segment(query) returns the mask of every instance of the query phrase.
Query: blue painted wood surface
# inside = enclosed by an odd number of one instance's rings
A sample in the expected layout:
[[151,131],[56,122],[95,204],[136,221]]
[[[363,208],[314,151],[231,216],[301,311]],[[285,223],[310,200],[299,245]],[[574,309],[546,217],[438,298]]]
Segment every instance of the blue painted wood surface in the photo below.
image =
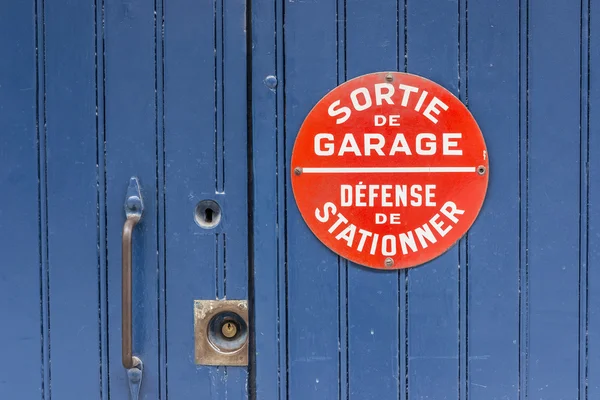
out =
[[159,185],[157,178],[157,156],[160,144],[157,128],[156,68],[155,11],[154,5],[147,2],[126,2],[107,0],[104,4],[103,24],[104,74],[104,127],[105,151],[107,278],[108,375],[110,399],[129,399],[127,378],[120,361],[121,327],[121,238],[123,207],[123,195],[129,176],[136,175],[140,181],[145,210],[141,222],[134,233],[133,242],[133,350],[145,364],[140,397],[144,399],[155,399],[159,397],[163,374],[159,368],[160,358],[165,356],[159,345],[159,316],[161,312],[158,299],[160,294],[158,245],[162,232],[157,223],[158,213],[157,206]]
[[[592,373],[597,363],[597,317],[594,265],[598,264],[595,160],[600,149],[593,111],[597,90],[594,61],[598,55],[594,18],[600,8],[592,2],[446,1],[363,2],[345,0],[334,2],[253,2],[253,141],[255,192],[255,235],[265,239],[255,244],[255,304],[257,341],[256,380],[257,398],[365,399],[386,398],[419,399],[592,399],[600,393]],[[362,73],[388,68],[423,75],[447,87],[469,106],[484,132],[492,163],[490,185],[482,212],[467,236],[445,255],[427,265],[399,273],[395,281],[384,273],[375,274],[340,260],[338,266],[300,220],[287,185],[289,153],[303,116],[333,85]],[[267,75],[276,75],[280,82],[275,91],[260,84]],[[257,213],[267,204],[278,204],[277,213]],[[329,352],[337,336],[338,355]],[[278,350],[268,345],[278,339]]]
[[[247,164],[246,69],[245,2],[226,0],[213,3],[192,1],[165,3],[164,50],[164,148],[166,240],[165,245],[167,315],[165,329],[160,333],[165,335],[169,358],[166,378],[167,392],[171,398],[190,399],[203,396],[208,399],[247,399],[247,368],[196,366],[194,362],[193,329],[193,303],[195,299],[248,299],[248,239]],[[206,198],[220,203],[223,217],[216,229],[206,230],[196,224],[193,217],[196,204]]]
[[0,398],[14,397],[18,393],[21,397],[29,399],[40,399],[46,389],[43,385],[47,370],[45,329],[47,322],[43,299],[46,268],[46,262],[42,263],[42,239],[40,209],[45,206],[40,201],[40,179],[38,169],[40,155],[38,119],[37,67],[38,54],[35,50],[38,37],[35,4],[23,2],[16,4],[7,12],[0,13],[0,47],[6,56],[0,63],[0,188],[0,249],[4,255],[0,267],[0,315],[3,321],[0,330],[0,351],[3,355],[0,365]]
[[[126,375],[121,363],[121,234],[124,198],[129,176],[137,175],[142,185],[146,213],[134,234],[134,352],[144,361],[142,399],[474,399],[595,399],[600,397],[600,246],[600,224],[599,37],[600,6],[597,1],[341,0],[276,0],[152,1],[88,0],[65,2],[7,1],[0,18],[0,399],[129,399]],[[312,235],[298,213],[288,182],[290,154],[297,132],[306,114],[325,93],[346,80],[377,69],[416,72],[443,85],[465,102],[482,128],[491,157],[490,184],[483,210],[467,236],[441,258],[407,271],[382,272],[359,267],[331,253]],[[194,364],[193,299],[250,299],[252,325],[250,367],[207,367]],[[222,206],[223,218],[216,230],[204,230],[193,221],[196,203],[210,197]]]
[[[345,296],[348,300],[340,302],[347,315],[346,326],[348,352],[347,367],[348,374],[346,384],[348,394],[356,398],[376,398],[384,400],[401,399],[405,394],[401,384],[403,380],[398,378],[404,373],[405,358],[401,360],[400,350],[405,344],[405,329],[399,325],[406,315],[399,311],[399,301],[403,304],[406,297],[405,272],[389,271],[383,272],[361,267],[353,263],[343,262],[344,271],[342,283],[347,289]],[[373,6],[363,0],[348,0],[346,4],[340,3],[338,9],[345,9],[345,26],[341,26],[340,33],[346,37],[342,55],[345,56],[344,70],[339,70],[339,83],[376,70],[404,70],[404,19],[398,21],[399,9],[396,1],[382,1]],[[363,323],[364,315],[370,315],[368,323]],[[366,368],[359,366],[379,365],[377,368]],[[371,26],[373,29],[365,30],[363,26]],[[372,44],[377,42],[381,42],[376,47]]]

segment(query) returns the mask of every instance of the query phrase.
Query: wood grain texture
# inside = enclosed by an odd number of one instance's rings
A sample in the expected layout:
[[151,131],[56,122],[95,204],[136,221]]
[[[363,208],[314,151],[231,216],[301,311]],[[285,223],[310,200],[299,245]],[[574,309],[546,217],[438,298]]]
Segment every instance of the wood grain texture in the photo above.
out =
[[[35,4],[28,2],[20,2],[0,13],[0,47],[4,55],[0,60],[0,194],[0,250],[3,256],[0,268],[0,316],[4,322],[0,332],[0,351],[3,355],[0,365],[0,397],[5,398],[15,397],[17,393],[24,398],[34,399],[40,398],[47,384],[47,360],[41,340],[46,322],[42,306],[42,243],[40,235],[40,192],[38,171],[39,153],[39,134],[44,135],[38,128],[39,94],[43,94],[43,79],[40,86],[38,68],[39,54],[35,50],[38,37],[37,25],[39,21]],[[39,366],[31,369],[31,363]]]
[[[396,0],[275,0],[151,1],[92,0],[64,2],[8,1],[0,14],[0,287],[0,399],[129,399],[126,374],[120,363],[121,234],[125,189],[131,175],[140,178],[145,204],[144,218],[134,234],[134,352],[145,362],[141,399],[277,399],[281,400],[460,399],[595,399],[600,397],[599,308],[600,219],[599,196],[598,65],[600,6],[596,1]],[[307,113],[323,95],[347,79],[377,70],[398,70],[422,75],[445,86],[467,104],[482,129],[491,156],[490,181],[486,202],[468,235],[444,255],[423,266],[400,272],[375,271],[356,266],[330,252],[312,235],[299,214],[289,184],[289,159],[296,135]],[[247,368],[197,366],[193,356],[193,300],[219,298],[251,300],[251,366]],[[220,203],[222,222],[210,231],[194,222],[194,207],[205,198]]]
[[[254,156],[275,148],[277,140],[296,136],[298,112],[303,116],[333,84],[325,84],[333,72],[330,57],[336,52],[338,76],[347,79],[365,72],[390,68],[424,75],[447,87],[468,105],[484,132],[492,163],[490,185],[485,205],[466,239],[438,260],[400,275],[390,299],[375,305],[377,297],[390,295],[385,273],[370,278],[362,268],[338,262],[338,283],[328,274],[330,260],[301,221],[293,204],[285,207],[287,232],[279,230],[276,214],[258,219],[271,223],[271,243],[287,243],[287,267],[302,268],[302,275],[290,272],[284,288],[274,273],[270,284],[261,282],[256,285],[287,290],[287,336],[278,336],[277,322],[257,317],[257,332],[271,331],[279,340],[278,352],[271,348],[260,362],[261,347],[267,351],[268,343],[257,340],[256,390],[280,387],[279,398],[293,398],[299,394],[336,396],[334,383],[328,388],[313,385],[323,364],[337,369],[337,398],[390,398],[531,399],[589,398],[592,386],[594,307],[593,298],[595,247],[590,238],[594,229],[594,158],[596,153],[593,116],[594,76],[594,4],[507,2],[450,1],[372,3],[339,0],[335,11],[318,2],[284,2],[284,32],[257,23],[266,17],[259,10],[280,7],[280,2],[253,1],[253,122],[263,130],[271,126],[270,135],[254,136]],[[309,352],[299,338],[315,341],[315,327],[323,344],[338,332],[337,367],[328,351],[311,346],[312,369],[298,369],[295,354]],[[286,113],[264,100],[270,95],[259,83],[283,63],[285,74],[278,73],[277,95],[284,85]],[[274,188],[287,184],[287,172],[278,174],[274,157],[269,165],[255,159],[254,178]],[[273,289],[255,300],[257,313],[285,306],[281,299],[274,301],[280,291]],[[271,191],[256,189],[255,205],[269,201]],[[378,329],[366,329],[378,323],[392,336],[376,341]],[[269,112],[276,113],[270,126],[256,120]],[[288,372],[285,380],[266,375],[267,370]],[[395,52],[400,61],[389,66],[380,63]],[[282,117],[285,122],[285,134],[275,128]],[[324,267],[305,271],[306,262]],[[334,304],[338,309],[338,320],[329,314]],[[329,47],[335,29],[337,48]],[[297,290],[317,279],[310,290]],[[330,41],[315,41],[314,36],[329,37]],[[270,248],[264,240],[260,240],[260,249]],[[276,356],[289,351],[287,360]],[[255,228],[256,235],[268,228]],[[267,270],[257,263],[257,272]],[[388,356],[399,363],[387,363]],[[558,78],[556,86],[547,83]]]
[[156,25],[155,5],[151,2],[106,0],[104,4],[104,15],[105,49],[104,53],[105,83],[104,87],[106,146],[106,181],[108,289],[109,390],[111,399],[129,399],[127,376],[120,362],[121,352],[121,232],[123,221],[125,192],[129,178],[136,175],[139,179],[144,203],[144,214],[133,235],[133,352],[145,363],[140,398],[155,399],[160,397],[159,292],[159,265],[158,246],[159,236],[157,209],[158,205],[157,154],[158,149],[156,79]]

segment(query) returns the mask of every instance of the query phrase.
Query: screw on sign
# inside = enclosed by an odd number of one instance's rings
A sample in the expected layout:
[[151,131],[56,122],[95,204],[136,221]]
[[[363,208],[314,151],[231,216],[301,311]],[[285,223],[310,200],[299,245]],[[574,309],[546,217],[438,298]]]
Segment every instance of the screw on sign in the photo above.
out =
[[440,85],[419,76],[395,72],[382,72],[364,75],[342,84],[323,97],[307,116],[297,136],[292,155],[292,186],[298,208],[310,229],[332,251],[358,264],[381,269],[404,268],[422,264],[442,254],[463,236],[475,220],[483,203],[487,189],[489,169],[488,156],[482,133],[472,115],[458,99]]

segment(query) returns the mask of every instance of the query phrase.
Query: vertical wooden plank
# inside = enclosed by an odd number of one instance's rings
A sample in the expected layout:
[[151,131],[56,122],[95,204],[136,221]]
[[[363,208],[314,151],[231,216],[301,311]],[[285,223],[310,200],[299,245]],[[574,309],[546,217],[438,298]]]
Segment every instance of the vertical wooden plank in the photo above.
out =
[[50,325],[49,305],[50,301],[49,286],[48,240],[47,171],[47,155],[46,106],[46,82],[45,33],[45,1],[36,1],[36,26],[37,34],[36,39],[37,83],[36,88],[38,98],[36,111],[37,121],[38,162],[39,229],[40,275],[41,343],[41,354],[42,382],[41,389],[42,399],[51,398],[51,376]]
[[37,365],[42,359],[40,337],[41,310],[40,305],[40,252],[38,172],[38,148],[36,126],[38,94],[44,92],[37,79],[36,24],[36,3],[23,1],[6,4],[0,14],[0,47],[3,55],[0,59],[0,163],[0,226],[0,251],[3,257],[0,272],[0,314],[5,329],[0,329],[0,352],[2,356],[0,367],[0,398],[41,398],[44,383],[41,378],[40,366],[31,369],[31,364]]
[[579,267],[580,119],[580,3],[563,0],[551,4],[534,2],[529,3],[529,146],[529,211],[528,215],[529,283],[529,344],[528,395],[548,399],[577,398],[579,388],[578,375]]
[[93,0],[73,3],[52,3],[45,6],[46,113],[47,157],[47,197],[49,280],[50,303],[49,307],[52,357],[52,397],[67,398],[73,393],[74,385],[72,372],[74,355],[88,363],[88,367],[79,369],[76,388],[91,398],[99,398],[99,390],[98,291],[97,216],[96,125],[95,12]]
[[519,129],[519,178],[520,190],[519,194],[520,200],[520,230],[519,239],[520,243],[519,266],[519,337],[518,341],[519,351],[519,399],[526,399],[528,395],[529,349],[529,253],[528,245],[529,221],[529,94],[529,5],[529,0],[519,0],[519,61],[520,65],[519,72],[519,118],[520,122]]
[[105,65],[104,54],[105,50],[104,41],[105,29],[104,0],[95,0],[95,12],[96,46],[95,50],[96,68],[96,111],[97,147],[96,163],[97,171],[97,216],[98,262],[99,272],[98,289],[99,293],[98,300],[100,355],[101,361],[100,365],[101,399],[106,400],[110,399],[109,386],[109,355],[108,294],[107,234],[106,179],[106,142],[105,119]]
[[[215,155],[214,151],[215,119],[215,95],[214,17],[213,3],[190,2],[172,2],[165,4],[165,98],[166,224],[167,322],[166,327],[169,356],[167,375],[169,386],[169,395],[175,398],[187,398],[206,390],[211,386],[208,368],[196,366],[194,362],[194,348],[189,338],[193,321],[193,299],[212,299],[216,297],[215,288],[216,270],[215,237],[213,232],[204,230],[194,223],[194,211],[197,202],[207,197],[214,198],[215,178]],[[203,38],[196,41],[190,38]]]
[[589,109],[590,97],[590,91],[589,87],[590,77],[590,0],[581,0],[580,51],[580,189],[579,207],[580,218],[579,229],[580,233],[579,248],[579,311],[579,321],[578,334],[579,338],[578,349],[578,381],[579,385],[578,392],[579,398],[587,398],[589,382],[589,342],[588,338],[589,332],[589,305],[588,301],[589,293],[588,288],[589,266],[589,205],[590,199],[589,195],[590,177],[589,169],[590,119]]
[[[331,383],[338,381],[338,258],[317,240],[303,221],[294,202],[290,184],[286,188],[287,226],[288,244],[287,248],[288,352],[288,399],[332,399],[338,397],[338,386]],[[335,2],[285,2],[285,88],[286,160],[290,158],[296,135],[305,117],[317,101],[337,84],[336,33],[337,27]],[[287,182],[288,167],[283,173]],[[305,29],[309,22],[312,29]]]
[[505,2],[468,2],[468,106],[479,124],[490,152],[490,178],[487,196],[480,214],[469,232],[468,241],[468,389],[468,399],[518,398],[519,340],[519,317],[517,313],[519,294],[519,124],[519,9],[517,0]]
[[[215,230],[203,230],[194,221],[194,211],[197,203],[207,198],[221,202],[221,197],[215,197],[216,156],[215,149],[216,115],[215,83],[216,79],[215,27],[217,15],[214,3],[188,2],[172,2],[165,4],[165,113],[166,208],[167,308],[167,343],[169,354],[167,377],[169,384],[169,395],[175,398],[188,398],[200,393],[214,393],[216,399],[222,393],[212,388],[211,367],[196,366],[194,361],[193,330],[193,300],[198,299],[213,299],[217,297],[216,284],[217,254]],[[220,225],[216,231],[222,233]]]
[[[247,179],[246,158],[247,154],[245,1],[202,3],[190,1],[165,4],[165,111],[166,209],[167,333],[169,395],[175,398],[188,398],[200,393],[212,393],[215,398],[246,399],[247,368],[195,366],[194,347],[188,335],[193,326],[193,300],[198,299],[246,299],[248,280],[248,240]],[[196,204],[205,199],[215,200],[221,207],[221,222],[214,229],[204,229],[194,221]]]
[[[350,395],[350,384],[349,357],[350,353],[349,328],[349,301],[348,297],[349,283],[349,261],[338,256],[338,344],[339,348],[338,357],[338,399],[349,399]],[[347,0],[336,0],[337,30],[336,34],[337,44],[337,84],[339,85],[346,81],[347,75],[346,65],[347,63],[347,55],[346,51],[347,41]]]
[[[409,398],[453,398],[458,396],[458,324],[458,249],[456,245],[443,255],[421,267],[408,270],[409,287],[408,292],[409,322],[408,334],[409,346],[408,350],[409,368]],[[424,76],[445,87],[456,95],[458,87],[458,1],[441,2],[430,0],[416,2],[408,1],[407,30],[407,40],[408,72]]]
[[[223,145],[222,149],[223,187],[224,191],[223,206],[228,214],[223,221],[224,253],[223,263],[224,275],[224,290],[223,297],[230,299],[248,299],[248,270],[249,266],[248,255],[248,165],[247,160],[248,112],[246,37],[246,0],[224,0],[223,9],[223,78],[218,84],[223,85],[223,104],[224,122],[222,128]],[[227,382],[224,389],[227,400],[247,399],[247,368],[230,367],[226,369]]]
[[[469,334],[468,330],[469,322],[468,292],[469,288],[469,231],[458,240],[458,336],[458,399],[464,400],[468,399],[469,366],[469,350],[468,346]],[[468,38],[468,0],[458,0],[458,99],[468,107],[469,103],[468,94],[469,89],[468,68],[468,47],[469,43]]]
[[[280,212],[278,146],[279,141],[277,98],[282,95],[283,78],[278,85],[277,60],[281,55],[277,53],[277,36],[281,34],[276,27],[276,9],[279,4],[274,1],[257,0],[251,3],[251,24],[248,28],[251,35],[252,51],[251,57],[252,67],[252,74],[250,78],[252,83],[251,111],[252,133],[252,156],[253,230],[251,234],[254,238],[252,251],[253,257],[251,275],[254,292],[250,294],[254,299],[254,303],[250,305],[253,311],[251,323],[254,327],[253,344],[254,352],[250,354],[253,371],[250,380],[255,398],[281,399],[281,393],[285,394],[285,384],[282,391],[281,374],[280,356],[281,348],[285,349],[285,341],[281,337],[281,324],[285,325],[285,320],[278,323],[279,310],[285,304],[280,304],[278,295],[281,291],[278,277],[284,264],[279,262],[279,256],[282,252],[280,244],[285,234],[278,226],[278,216]],[[274,204],[276,209],[271,212],[264,211],[273,209]]]
[[[377,398],[382,399],[397,399],[404,390],[399,388],[399,342],[403,342],[399,329],[398,292],[398,271],[383,271],[366,268],[350,263],[348,270],[348,324],[351,328],[348,334],[349,357],[349,399]],[[375,4],[367,0],[346,0],[346,78],[351,79],[362,74],[378,71],[394,71],[398,69],[399,34],[398,29],[402,22],[398,21],[398,1],[380,1]]]
[[589,163],[588,174],[588,224],[587,259],[589,272],[587,283],[588,296],[587,301],[588,320],[587,333],[588,347],[587,351],[588,363],[587,377],[589,377],[587,391],[587,400],[600,397],[600,379],[597,375],[600,371],[600,268],[600,212],[600,118],[598,117],[600,108],[600,3],[590,0],[589,7],[582,12],[588,12],[589,30],[589,64],[583,67],[588,67],[588,97],[589,103],[587,118],[589,137],[587,158]]
[[165,129],[164,125],[165,119],[164,109],[165,101],[164,96],[165,92],[164,87],[165,42],[164,38],[165,30],[165,13],[164,0],[155,0],[155,87],[156,117],[157,183],[157,225],[158,285],[158,342],[159,364],[158,368],[159,384],[159,399],[167,399],[168,395],[167,342],[168,337],[167,318],[166,251],[166,163],[165,159],[166,153]]
[[287,177],[285,147],[284,80],[283,17],[284,3],[270,0],[259,0],[251,2],[252,68],[252,153],[253,217],[253,291],[254,302],[253,306],[254,346],[253,362],[254,375],[251,379],[257,399],[287,399],[287,341],[286,260],[285,183]]
[[[231,299],[246,299],[248,295],[247,289],[248,281],[248,194],[247,145],[248,115],[246,48],[246,0],[225,0],[224,5],[223,64],[223,81],[218,83],[223,84],[223,101],[224,115],[222,156],[224,172],[224,201],[228,214],[223,226],[226,237],[226,254],[224,297]],[[242,369],[229,370],[230,379],[234,371],[241,384],[245,379],[245,374],[239,374]]]
[[107,213],[108,281],[108,302],[110,357],[109,375],[111,399],[130,399],[126,372],[121,363],[121,235],[124,219],[124,205],[126,189],[131,176],[137,176],[140,181],[144,203],[144,214],[133,234],[133,351],[145,363],[140,397],[144,399],[159,399],[159,384],[158,367],[159,361],[157,288],[158,284],[157,235],[157,160],[155,48],[155,11],[153,3],[138,1],[124,3],[116,0],[105,0],[105,104]]

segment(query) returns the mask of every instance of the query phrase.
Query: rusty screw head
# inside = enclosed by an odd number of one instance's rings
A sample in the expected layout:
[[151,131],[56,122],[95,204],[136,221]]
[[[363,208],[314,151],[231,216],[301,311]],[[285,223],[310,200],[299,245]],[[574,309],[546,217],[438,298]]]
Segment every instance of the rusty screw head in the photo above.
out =
[[302,174],[302,169],[301,167],[297,167],[295,168],[294,169],[294,174],[298,176]]
[[393,75],[390,73],[388,73],[385,78],[387,82],[389,82],[393,81]]
[[477,173],[480,175],[484,175],[486,172],[486,167],[481,165],[477,167]]
[[232,338],[237,334],[238,330],[237,325],[231,321],[225,321],[221,327],[221,331],[224,337],[231,339]]
[[391,258],[389,257],[385,259],[385,266],[388,267],[392,267],[394,264],[394,260]]

